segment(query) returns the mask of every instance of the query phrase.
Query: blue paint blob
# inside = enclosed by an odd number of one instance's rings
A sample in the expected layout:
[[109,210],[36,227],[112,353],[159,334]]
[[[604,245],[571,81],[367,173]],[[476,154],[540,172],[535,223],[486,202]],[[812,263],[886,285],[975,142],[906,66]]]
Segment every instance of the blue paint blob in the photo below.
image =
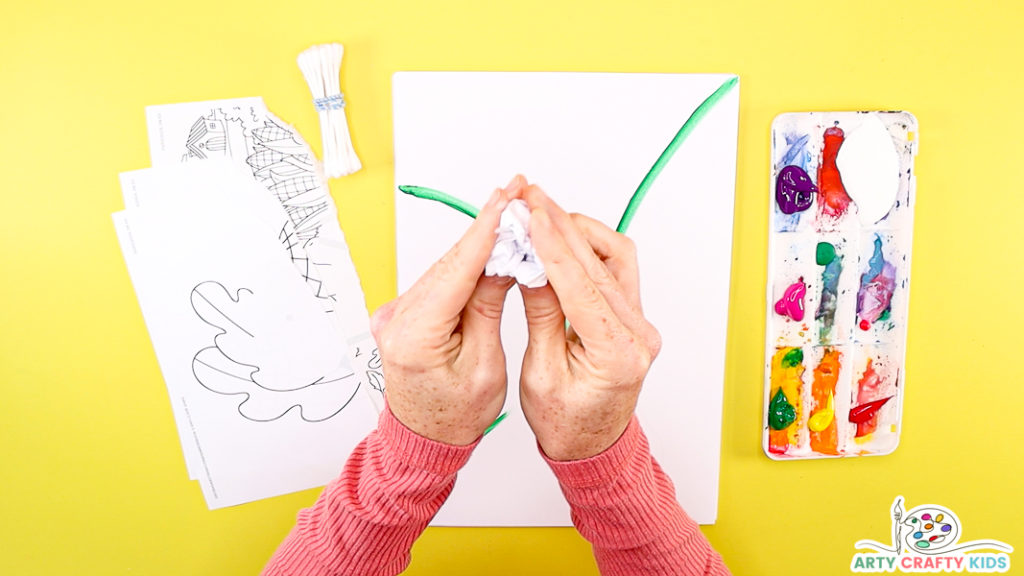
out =
[[794,163],[798,156],[805,151],[809,138],[809,134],[803,134],[798,137],[796,134],[788,134],[784,136],[789,147],[783,158],[781,163],[786,165]]

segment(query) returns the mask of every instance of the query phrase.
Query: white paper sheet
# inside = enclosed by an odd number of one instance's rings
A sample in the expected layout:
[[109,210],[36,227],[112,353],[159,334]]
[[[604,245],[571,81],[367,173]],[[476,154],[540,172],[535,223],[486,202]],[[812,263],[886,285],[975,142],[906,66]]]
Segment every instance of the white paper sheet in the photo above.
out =
[[260,97],[154,106],[146,109],[153,167],[222,159],[247,169],[252,176],[283,209],[277,232],[282,249],[287,251],[293,263],[305,278],[308,289],[316,295],[321,306],[347,336],[350,356],[357,377],[379,411],[383,405],[383,381],[377,349],[370,333],[365,299],[342,232],[338,224],[335,206],[312,151],[296,130],[270,113]]
[[141,171],[124,175],[127,210],[114,215],[115,226],[172,401],[186,457],[200,483],[209,507],[218,508],[321,485],[336,476],[352,447],[373,427],[374,417],[345,352],[345,339],[292,265],[267,222],[279,207],[246,198],[261,192],[243,172],[184,165],[169,169]]
[[[435,188],[481,206],[491,191],[519,172],[540,185],[568,210],[585,213],[615,227],[634,190],[691,113],[731,75],[691,75],[530,73],[400,73],[393,79],[396,184]],[[697,522],[710,525],[716,518],[735,179],[738,109],[738,87],[707,114],[661,173],[640,208],[628,232],[638,245],[645,312],[662,334],[664,346],[645,383],[637,411],[655,456],[674,480],[680,503]],[[538,455],[534,439],[520,410],[517,385],[526,336],[521,300],[516,290],[510,292],[501,334],[508,359],[510,386],[505,409],[511,414],[486,437],[460,476],[453,493],[434,521],[436,525],[570,525],[568,509],[553,477]],[[399,291],[405,290],[467,229],[469,218],[445,206],[395,192]]]

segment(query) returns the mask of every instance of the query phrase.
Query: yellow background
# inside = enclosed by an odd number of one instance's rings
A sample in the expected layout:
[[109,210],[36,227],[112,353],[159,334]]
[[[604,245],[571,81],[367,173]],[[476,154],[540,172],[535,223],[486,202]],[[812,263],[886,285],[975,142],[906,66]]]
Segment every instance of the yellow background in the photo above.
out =
[[[0,258],[0,575],[77,574],[255,575],[317,490],[210,512],[195,483],[187,481],[168,398],[108,216],[123,206],[116,174],[149,165],[144,115],[145,105],[258,95],[320,150],[318,122],[295,56],[314,42],[345,43],[343,78],[352,135],[365,169],[330,185],[372,310],[395,295],[390,77],[397,70],[534,70],[738,73],[741,79],[738,185],[718,524],[703,531],[737,574],[846,574],[858,538],[888,539],[891,500],[902,493],[910,506],[931,502],[952,508],[963,520],[963,539],[993,538],[1024,547],[1021,489],[1024,397],[1021,339],[1024,219],[1024,90],[1021,78],[1024,11],[1020,2],[638,2],[608,1],[310,2],[4,2],[0,15],[0,161],[3,165]],[[767,460],[760,447],[770,121],[781,111],[903,108],[917,114],[921,134],[903,438],[895,454],[878,458],[778,463]],[[597,574],[587,544],[571,529],[429,529],[414,549],[410,574]]]

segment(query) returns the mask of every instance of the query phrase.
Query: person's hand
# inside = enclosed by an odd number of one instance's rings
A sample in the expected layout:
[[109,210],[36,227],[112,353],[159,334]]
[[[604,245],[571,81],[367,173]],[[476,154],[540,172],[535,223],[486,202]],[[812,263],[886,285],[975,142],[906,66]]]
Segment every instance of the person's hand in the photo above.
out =
[[500,339],[500,321],[506,294],[514,282],[509,278],[483,276],[482,272],[494,245],[501,212],[511,199],[520,197],[525,180],[518,175],[504,190],[496,190],[468,230],[455,246],[404,294],[378,309],[371,320],[371,327],[381,354],[388,406],[399,421],[421,436],[448,444],[465,445],[473,443],[497,417],[505,401],[507,380],[505,358]]
[[630,422],[644,378],[661,345],[660,334],[642,315],[635,247],[631,240],[597,221],[578,214],[568,215],[537,186],[529,186],[523,195],[531,208],[530,234],[537,253],[545,268],[550,284],[534,290],[521,286],[530,337],[521,372],[520,395],[523,411],[546,456],[554,460],[578,460],[598,454],[616,442]]

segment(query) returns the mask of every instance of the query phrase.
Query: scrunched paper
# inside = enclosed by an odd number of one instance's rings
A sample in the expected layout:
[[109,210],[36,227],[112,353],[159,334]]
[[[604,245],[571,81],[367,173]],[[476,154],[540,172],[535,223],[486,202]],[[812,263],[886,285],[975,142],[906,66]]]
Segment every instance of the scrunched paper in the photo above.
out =
[[530,210],[525,201],[517,199],[511,201],[502,213],[497,231],[497,240],[485,268],[485,274],[489,276],[510,276],[515,278],[517,282],[529,288],[537,288],[547,284],[547,278],[543,265],[537,257],[529,235]]

